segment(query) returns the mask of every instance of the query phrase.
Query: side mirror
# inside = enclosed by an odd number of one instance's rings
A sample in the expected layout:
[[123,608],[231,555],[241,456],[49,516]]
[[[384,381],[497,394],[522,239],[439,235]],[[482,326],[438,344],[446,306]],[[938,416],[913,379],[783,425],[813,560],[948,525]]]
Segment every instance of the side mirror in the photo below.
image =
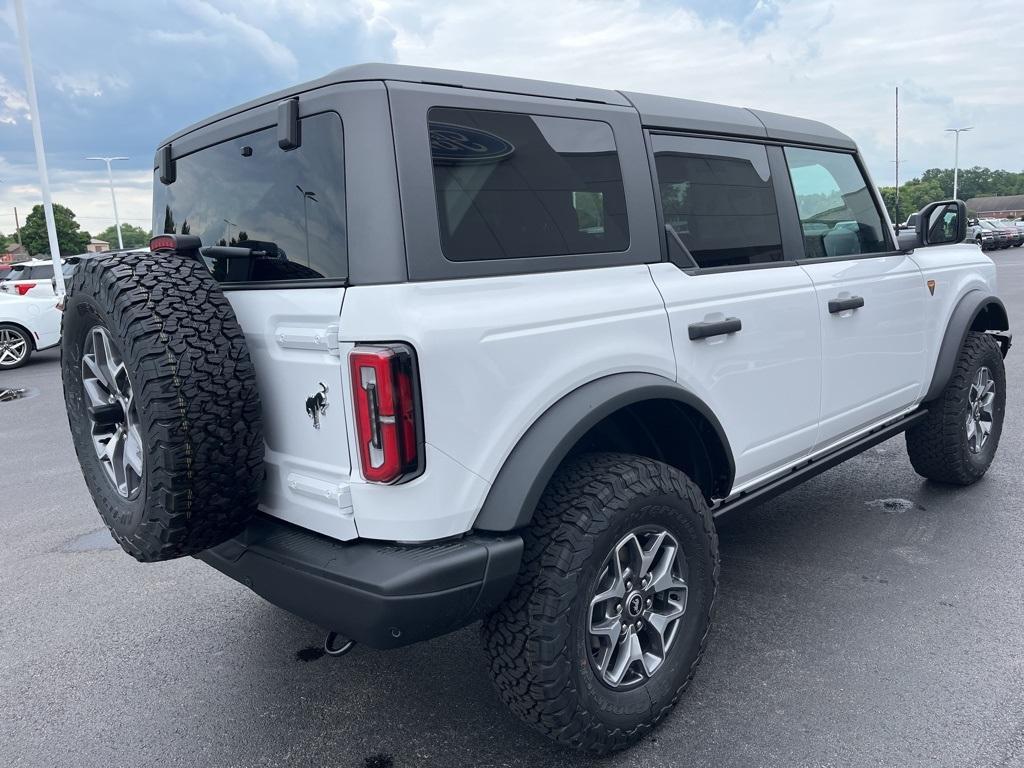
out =
[[916,239],[919,247],[960,243],[966,239],[968,225],[966,204],[958,200],[950,200],[930,203],[921,209],[917,221]]

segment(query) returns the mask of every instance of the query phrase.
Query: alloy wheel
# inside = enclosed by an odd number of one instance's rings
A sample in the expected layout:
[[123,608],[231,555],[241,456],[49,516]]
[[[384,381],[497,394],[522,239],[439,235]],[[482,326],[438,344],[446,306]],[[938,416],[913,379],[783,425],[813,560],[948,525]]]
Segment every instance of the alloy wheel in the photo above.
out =
[[21,332],[8,328],[1,328],[0,333],[0,366],[7,367],[12,367],[22,362],[29,353],[28,341]]
[[96,326],[87,333],[81,364],[82,378],[85,393],[93,446],[98,460],[108,479],[121,497],[131,499],[137,496],[142,483],[144,467],[140,426],[134,394],[125,363],[109,332],[101,326]]
[[588,635],[592,665],[604,684],[614,689],[628,689],[641,684],[654,675],[663,664],[677,637],[686,608],[688,588],[684,576],[687,572],[682,549],[674,536],[663,528],[645,527],[629,533],[616,544],[600,569],[594,595],[589,604]]
[[971,453],[978,454],[983,450],[989,438],[994,423],[995,383],[988,367],[983,366],[978,371],[968,391],[968,410],[966,422],[966,432],[968,447]]

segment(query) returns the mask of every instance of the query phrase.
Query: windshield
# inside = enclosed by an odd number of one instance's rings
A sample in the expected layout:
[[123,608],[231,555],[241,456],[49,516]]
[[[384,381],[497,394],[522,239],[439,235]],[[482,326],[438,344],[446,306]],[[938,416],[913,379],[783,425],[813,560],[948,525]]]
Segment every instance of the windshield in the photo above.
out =
[[286,152],[278,146],[276,127],[268,128],[217,144],[176,159],[176,180],[168,186],[154,179],[154,233],[199,235],[203,246],[247,246],[266,255],[260,257],[207,259],[207,265],[218,280],[232,283],[305,279],[347,279],[347,249],[342,122],[336,113],[328,112],[301,119],[301,146]]

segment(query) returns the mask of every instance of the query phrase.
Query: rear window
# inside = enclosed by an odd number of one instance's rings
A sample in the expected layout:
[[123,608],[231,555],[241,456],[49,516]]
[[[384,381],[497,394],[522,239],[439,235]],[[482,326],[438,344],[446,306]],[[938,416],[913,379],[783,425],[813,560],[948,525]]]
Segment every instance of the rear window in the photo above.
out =
[[52,264],[47,264],[43,265],[37,265],[26,268],[21,275],[14,276],[14,279],[30,279],[41,280],[52,279],[54,276],[54,270]]
[[630,243],[621,170],[611,127],[605,122],[514,113],[433,107],[428,115],[434,181],[442,249],[449,261],[466,261],[519,258],[626,251]]
[[0,273],[0,282],[4,282],[9,280],[13,281],[15,280],[24,279],[25,275],[25,267],[20,265],[15,265],[10,267],[10,271],[5,274]]
[[200,236],[203,246],[220,245],[248,247],[268,254],[260,258],[206,260],[215,277],[223,282],[251,282],[312,279],[347,279],[348,273],[342,121],[333,111],[304,118],[300,121],[301,146],[286,152],[278,146],[276,126],[261,130],[176,158],[176,180],[168,186],[154,180],[154,231],[169,234],[188,234]]

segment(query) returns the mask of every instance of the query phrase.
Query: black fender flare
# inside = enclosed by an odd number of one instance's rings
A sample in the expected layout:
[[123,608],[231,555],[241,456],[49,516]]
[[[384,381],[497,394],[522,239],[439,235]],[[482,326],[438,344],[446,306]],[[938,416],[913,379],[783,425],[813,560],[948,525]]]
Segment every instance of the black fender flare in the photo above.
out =
[[606,417],[624,407],[647,400],[670,399],[691,407],[708,421],[721,444],[728,464],[727,490],[731,488],[735,475],[735,464],[732,451],[721,423],[708,406],[699,398],[668,378],[648,373],[633,372],[608,375],[583,385],[562,397],[539,417],[524,434],[506,459],[492,485],[474,525],[475,530],[510,531],[528,524],[543,492],[557,468],[580,439],[594,426]]
[[[986,331],[1009,331],[1008,319],[1004,304],[999,298],[991,295],[980,289],[972,289],[963,296],[953,310],[940,346],[935,367],[930,385],[924,398],[924,402],[929,402],[940,396],[951,378],[960,350],[982,312],[986,312]],[[1007,341],[1003,346],[1005,353],[1009,345]]]

